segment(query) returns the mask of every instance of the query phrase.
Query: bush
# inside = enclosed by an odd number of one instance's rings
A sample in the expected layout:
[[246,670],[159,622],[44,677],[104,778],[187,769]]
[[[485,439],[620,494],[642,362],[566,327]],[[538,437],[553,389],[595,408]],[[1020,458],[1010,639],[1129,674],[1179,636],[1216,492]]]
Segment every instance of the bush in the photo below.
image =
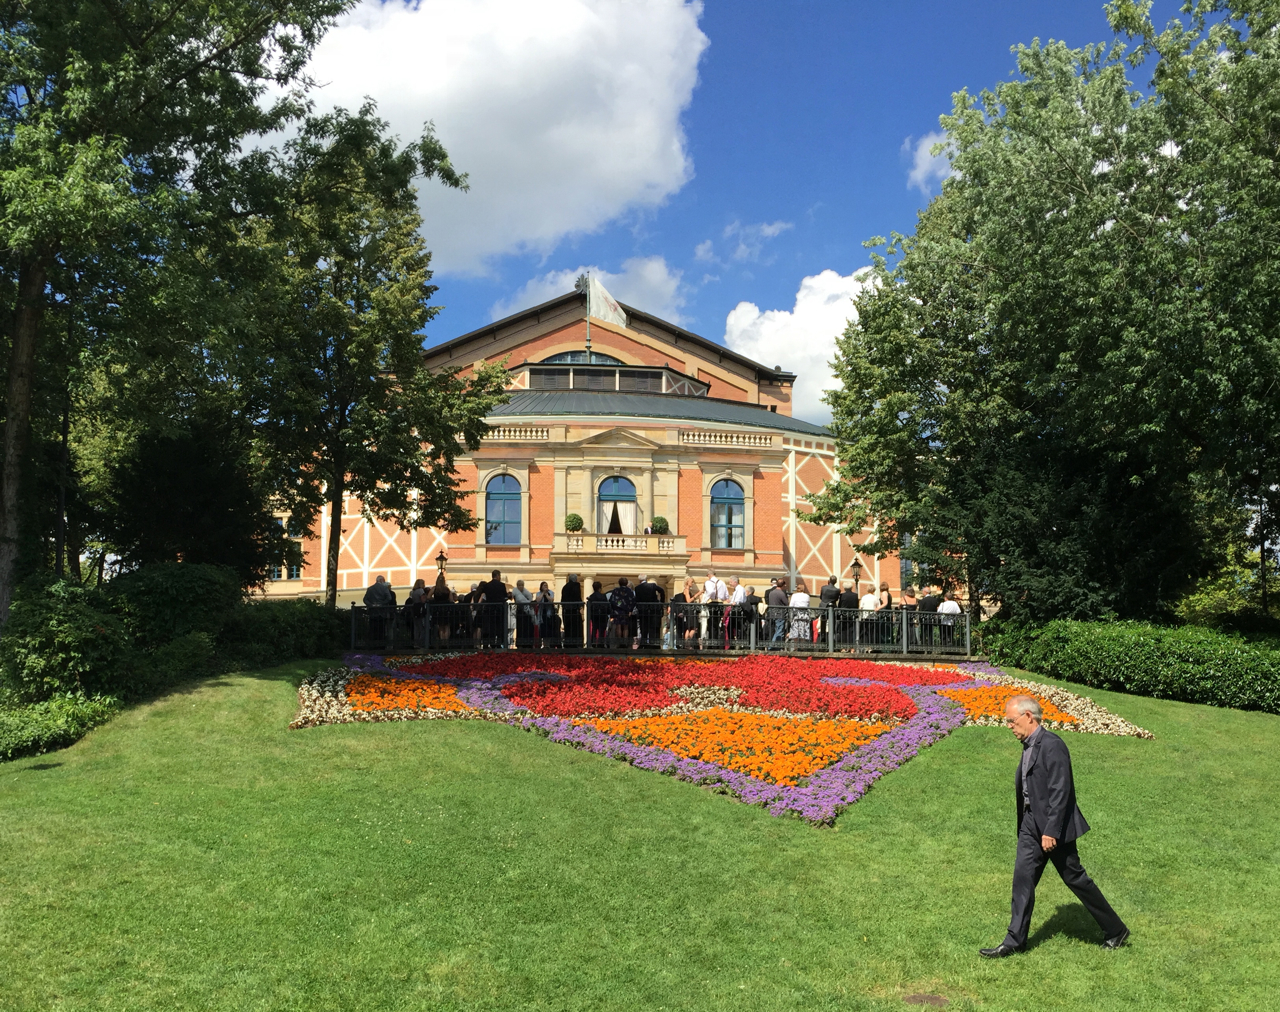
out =
[[655,516],[651,524],[653,532],[657,535],[668,535],[670,532],[669,522],[664,516]]
[[991,630],[983,640],[992,660],[1080,684],[1163,699],[1280,713],[1280,653],[1210,629],[1189,626],[1169,628],[1134,622],[1095,623],[1059,620],[1038,628],[1015,626]]
[[72,744],[90,730],[110,719],[119,709],[118,701],[110,697],[88,697],[81,695],[61,695],[42,702],[10,708],[0,707],[0,761],[38,754]]
[[238,576],[230,568],[216,565],[184,563],[160,563],[143,567],[112,580],[107,587],[108,594],[120,600],[130,625],[144,648],[154,648],[193,632],[203,632],[215,638],[244,599]]
[[571,533],[582,531],[584,525],[583,517],[575,513],[570,513],[566,515],[564,522],[565,531]]
[[114,602],[99,591],[71,582],[28,582],[18,589],[0,643],[0,680],[8,691],[22,701],[38,701],[58,693],[86,693],[111,692],[127,668],[132,638]]
[[272,665],[295,659],[335,656],[342,648],[349,630],[348,619],[344,614],[332,612],[317,602],[305,599],[280,599],[243,602],[230,616],[217,643],[219,659],[224,668]]

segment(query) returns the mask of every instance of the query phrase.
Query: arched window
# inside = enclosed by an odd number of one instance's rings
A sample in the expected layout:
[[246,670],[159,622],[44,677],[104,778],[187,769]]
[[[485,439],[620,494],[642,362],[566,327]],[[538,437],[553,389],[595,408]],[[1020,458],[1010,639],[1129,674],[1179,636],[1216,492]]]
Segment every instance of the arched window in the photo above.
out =
[[486,504],[485,537],[486,544],[499,545],[519,545],[521,541],[521,490],[518,480],[513,476],[504,474],[493,477],[486,485]]
[[744,495],[742,487],[734,481],[722,479],[712,484],[710,511],[712,538],[712,548],[745,549],[744,520]]
[[598,533],[632,535],[637,534],[637,509],[635,484],[628,479],[620,476],[612,476],[601,482],[598,492],[599,510]]
[[559,353],[542,360],[542,364],[568,364],[620,366],[626,364],[612,356],[598,352],[588,352],[584,350]]

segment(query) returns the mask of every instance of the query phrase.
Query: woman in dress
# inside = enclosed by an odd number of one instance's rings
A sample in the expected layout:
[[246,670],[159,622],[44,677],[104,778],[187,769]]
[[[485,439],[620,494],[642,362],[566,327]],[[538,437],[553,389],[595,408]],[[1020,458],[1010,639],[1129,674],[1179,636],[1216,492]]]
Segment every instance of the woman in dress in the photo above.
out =
[[689,646],[697,631],[696,612],[696,603],[698,598],[697,582],[691,577],[686,577],[683,589],[671,598],[671,616],[674,632],[674,647],[678,649]]
[[881,581],[876,609],[880,643],[885,644],[893,643],[895,637],[893,606],[893,601],[887,581]]
[[812,643],[812,618],[809,611],[810,598],[804,578],[798,578],[793,592],[789,600],[790,630],[788,638],[789,649],[793,649],[796,642]]
[[518,580],[512,595],[512,599],[515,603],[516,616],[516,649],[532,647],[534,641],[535,617],[533,605],[534,595],[527,590],[523,580]]
[[914,587],[909,586],[902,588],[902,598],[899,606],[902,611],[910,613],[905,618],[905,626],[908,631],[909,643],[914,645],[920,642],[918,619],[915,614],[918,609],[918,601]]
[[535,610],[537,621],[537,633],[542,647],[558,645],[560,621],[554,605],[555,599],[554,592],[546,581],[541,581],[535,600]]
[[451,621],[454,617],[453,596],[446,582],[445,574],[441,570],[429,596],[430,616],[434,632],[434,642],[438,645],[448,644],[451,632]]

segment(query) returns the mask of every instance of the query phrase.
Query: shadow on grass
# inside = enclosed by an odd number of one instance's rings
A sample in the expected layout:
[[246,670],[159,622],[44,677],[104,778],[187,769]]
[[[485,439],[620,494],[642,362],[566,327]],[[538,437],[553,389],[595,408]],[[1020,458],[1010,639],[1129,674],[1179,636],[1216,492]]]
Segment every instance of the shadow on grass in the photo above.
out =
[[64,764],[60,762],[55,762],[51,763],[39,763],[20,768],[24,771],[42,771],[60,767]]
[[1099,944],[1102,940],[1100,929],[1097,924],[1081,903],[1059,905],[1054,914],[1030,935],[1026,949],[1030,950],[1055,936],[1061,934],[1080,941]]

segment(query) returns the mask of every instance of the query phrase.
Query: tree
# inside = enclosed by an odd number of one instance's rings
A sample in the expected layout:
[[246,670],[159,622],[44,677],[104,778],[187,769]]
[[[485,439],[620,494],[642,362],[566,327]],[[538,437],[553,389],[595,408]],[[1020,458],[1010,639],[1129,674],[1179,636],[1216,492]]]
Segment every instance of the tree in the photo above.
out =
[[263,336],[261,434],[276,464],[289,477],[284,487],[296,521],[309,525],[325,502],[331,506],[326,595],[328,607],[335,607],[343,505],[347,495],[359,496],[365,516],[394,521],[403,528],[435,526],[452,531],[474,529],[475,519],[460,502],[454,464],[459,448],[476,449],[487,428],[483,418],[502,398],[507,374],[501,367],[479,366],[465,379],[450,371],[432,374],[424,365],[420,330],[439,310],[427,304],[434,292],[413,183],[418,175],[458,188],[466,186],[429,128],[421,139],[401,150],[369,103],[354,116],[343,110],[308,119],[297,137],[286,144],[281,171],[288,193],[275,220],[253,222],[245,240],[256,248],[271,249],[279,268],[270,281],[278,326]]
[[0,491],[0,625],[7,618],[19,545],[22,478],[27,464],[32,399],[46,312],[56,294],[49,285],[62,268],[90,261],[116,233],[141,222],[184,195],[214,191],[245,135],[273,130],[300,108],[291,95],[275,102],[262,102],[268,82],[284,86],[298,77],[310,52],[330,21],[350,5],[350,0],[239,0],[217,5],[170,0],[128,0],[107,4],[67,0],[29,0],[0,7],[4,59],[0,66],[0,261],[10,293],[8,368]]
[[[858,318],[839,340],[836,367],[843,387],[829,396],[842,458],[841,477],[817,498],[818,518],[856,528],[870,515],[877,519],[875,551],[902,551],[1023,617],[1158,614],[1239,535],[1249,492],[1267,487],[1278,432],[1275,258],[1265,252],[1276,239],[1275,135],[1266,94],[1275,95],[1275,3],[1249,23],[1260,48],[1200,23],[1204,39],[1234,40],[1236,61],[1227,72],[1193,34],[1161,35],[1168,51],[1149,94],[1128,82],[1123,45],[1072,50],[1058,43],[1017,48],[1019,77],[977,97],[961,92],[943,123],[954,172],[909,237],[895,235],[875,261],[878,285],[858,299]],[[1195,54],[1209,101],[1178,100],[1170,81],[1196,79],[1186,54]],[[1132,6],[1112,9],[1113,20],[1156,36]],[[1241,126],[1224,127],[1223,93]],[[1237,174],[1211,169],[1226,164],[1249,167]]]

